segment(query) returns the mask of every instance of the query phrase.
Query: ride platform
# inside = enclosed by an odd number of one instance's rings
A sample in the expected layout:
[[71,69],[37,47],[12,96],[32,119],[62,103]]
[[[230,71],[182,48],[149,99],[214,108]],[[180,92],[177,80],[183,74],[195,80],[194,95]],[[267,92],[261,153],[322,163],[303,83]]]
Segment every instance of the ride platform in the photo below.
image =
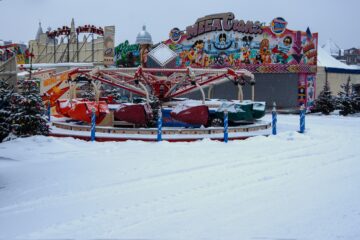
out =
[[[96,135],[95,140],[100,142],[111,141],[126,141],[130,140],[154,142],[157,141],[157,128],[124,128],[114,127],[96,126]],[[162,140],[170,142],[189,142],[207,139],[223,141],[224,135],[224,129],[221,127],[195,128],[163,127],[162,130]],[[267,136],[271,134],[271,123],[266,121],[258,120],[252,124],[229,127],[228,130],[228,140],[242,140],[250,137],[259,136]],[[70,123],[62,121],[53,121],[50,130],[50,136],[59,137],[71,137],[84,140],[90,140],[90,125],[78,125],[75,123]]]

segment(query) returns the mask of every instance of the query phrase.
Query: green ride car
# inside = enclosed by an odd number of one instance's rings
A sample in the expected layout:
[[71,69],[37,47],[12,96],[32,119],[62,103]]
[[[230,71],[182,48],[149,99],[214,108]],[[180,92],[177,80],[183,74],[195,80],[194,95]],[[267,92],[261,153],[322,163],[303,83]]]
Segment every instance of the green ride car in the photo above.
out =
[[257,119],[262,118],[265,114],[265,102],[242,101],[244,102],[226,102],[222,103],[220,107],[216,109],[209,109],[210,116],[209,123],[210,126],[223,126],[224,112],[227,111],[228,113],[228,117],[229,125],[233,125],[248,124],[253,123]]

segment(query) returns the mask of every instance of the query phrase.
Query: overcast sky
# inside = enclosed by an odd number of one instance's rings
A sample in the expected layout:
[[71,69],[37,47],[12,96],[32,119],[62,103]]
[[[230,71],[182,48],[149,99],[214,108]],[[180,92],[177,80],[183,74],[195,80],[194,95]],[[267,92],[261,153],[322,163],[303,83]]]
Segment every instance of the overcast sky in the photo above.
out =
[[77,25],[89,24],[98,26],[115,25],[116,29],[116,37],[115,42],[119,43],[127,39],[131,42],[135,41],[136,36],[143,24],[147,24],[147,29],[152,35],[154,43],[167,39],[169,31],[174,27],[184,29],[195,22],[197,18],[210,14],[230,11],[235,14],[236,19],[251,20],[269,23],[274,17],[284,17],[288,22],[288,29],[305,31],[308,25],[312,32],[318,32],[320,46],[330,38],[342,48],[360,47],[360,37],[359,18],[360,0],[234,0],[182,0],[178,1],[160,0],[129,0],[125,1],[115,0],[0,0],[0,39],[27,42],[35,37],[39,21],[41,21],[44,31],[49,27],[55,28],[65,25],[69,25],[73,16]]

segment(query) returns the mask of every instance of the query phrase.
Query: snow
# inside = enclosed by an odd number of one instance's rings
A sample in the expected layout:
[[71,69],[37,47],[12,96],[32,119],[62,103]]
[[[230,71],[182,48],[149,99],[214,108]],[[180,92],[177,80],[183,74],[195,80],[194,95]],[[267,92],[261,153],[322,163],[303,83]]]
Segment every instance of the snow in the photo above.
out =
[[[216,110],[219,112],[225,112],[226,109],[229,113],[246,112],[243,110],[239,107],[237,107],[235,103],[231,103],[225,102]],[[245,103],[244,105],[246,105]]]
[[353,69],[360,69],[360,65],[348,65]]
[[[307,130],[305,134],[297,133],[299,117],[294,115],[278,115],[278,135],[268,137],[260,136],[241,141],[232,141],[228,143],[206,140],[190,143],[151,143],[138,141],[95,143],[68,138],[36,137],[18,139],[0,144],[0,239],[151,239],[343,239],[350,240],[360,239],[360,159],[358,149],[360,137],[360,117],[320,116],[307,116],[306,121]],[[270,115],[266,115],[265,120],[270,120]]]
[[264,102],[254,102],[253,107],[254,110],[263,111],[265,110],[266,103]]
[[196,100],[192,100],[188,99],[190,100],[179,101],[177,105],[175,105],[175,106],[172,110],[173,113],[179,113],[192,107],[204,105],[202,103],[202,101]]

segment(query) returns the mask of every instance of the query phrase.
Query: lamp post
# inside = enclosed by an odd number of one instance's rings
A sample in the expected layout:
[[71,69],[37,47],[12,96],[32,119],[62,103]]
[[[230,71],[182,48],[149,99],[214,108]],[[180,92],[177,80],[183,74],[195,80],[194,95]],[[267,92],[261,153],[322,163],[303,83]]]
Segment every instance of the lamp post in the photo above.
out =
[[228,111],[226,108],[224,111],[224,142],[227,143],[228,141]]

